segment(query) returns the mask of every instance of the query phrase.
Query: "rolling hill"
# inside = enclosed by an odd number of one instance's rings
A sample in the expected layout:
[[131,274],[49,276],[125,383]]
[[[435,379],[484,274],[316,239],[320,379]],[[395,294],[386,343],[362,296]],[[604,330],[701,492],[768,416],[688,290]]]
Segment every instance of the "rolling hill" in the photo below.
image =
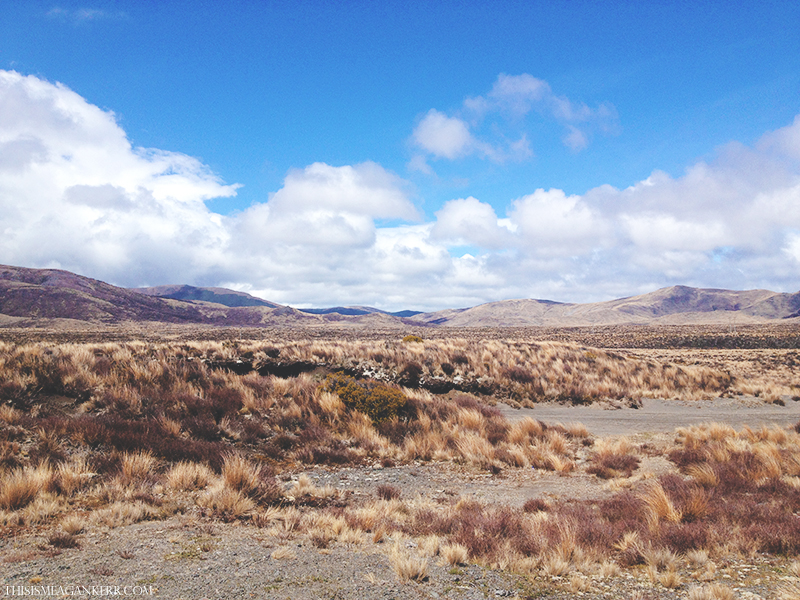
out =
[[576,304],[530,299],[505,300],[462,309],[450,309],[428,313],[409,311],[391,313],[363,306],[300,310],[267,301],[241,292],[220,288],[177,285],[127,289],[65,271],[53,269],[34,269],[0,265],[0,326],[40,326],[47,321],[68,320],[75,323],[109,324],[140,322],[246,327],[284,326],[291,327],[311,327],[325,325],[383,328],[416,326],[429,327],[515,327],[544,326],[557,327],[634,324],[748,324],[800,319],[800,292],[792,294],[760,290],[739,291],[675,286],[636,296],[597,303]]
[[[50,319],[63,319],[93,323],[153,322],[237,326],[285,325],[316,320],[313,316],[302,313],[290,307],[269,303],[231,307],[219,302],[174,299],[174,288],[183,288],[188,286],[165,286],[165,297],[158,296],[150,287],[142,291],[123,288],[61,270],[0,266],[0,315],[9,316],[1,322],[18,326]],[[237,292],[223,290],[217,293],[218,300],[226,300],[238,296]]]
[[420,314],[410,319],[421,324],[450,327],[547,326],[580,326],[630,324],[700,324],[759,323],[798,317],[800,309],[800,292],[792,294],[772,292],[765,290],[736,291],[720,289],[702,289],[683,286],[673,286],[645,294],[603,302],[580,304],[559,303],[545,300],[508,300],[484,304],[471,308]]

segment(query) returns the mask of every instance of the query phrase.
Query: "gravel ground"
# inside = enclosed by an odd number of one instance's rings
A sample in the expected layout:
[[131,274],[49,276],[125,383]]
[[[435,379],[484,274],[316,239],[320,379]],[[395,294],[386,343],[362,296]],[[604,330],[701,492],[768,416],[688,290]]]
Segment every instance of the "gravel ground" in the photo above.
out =
[[[333,542],[326,550],[315,547],[305,534],[290,539],[248,524],[211,522],[192,511],[163,521],[145,522],[113,529],[95,527],[78,536],[81,547],[58,551],[46,545],[46,531],[0,540],[0,597],[48,596],[61,597],[58,593],[45,594],[44,586],[62,586],[65,594],[89,596],[76,586],[97,586],[93,595],[134,595],[165,599],[204,600],[237,598],[300,599],[352,599],[356,600],[438,598],[466,599],[493,598],[588,598],[687,599],[693,586],[704,586],[698,571],[693,573],[684,562],[680,572],[683,583],[673,590],[650,581],[643,567],[625,570],[613,577],[568,575],[560,578],[539,574],[534,579],[474,565],[456,567],[442,566],[437,558],[427,558],[428,578],[421,582],[401,582],[395,573],[389,555],[396,541],[389,537],[376,544],[368,533],[355,543]],[[565,476],[529,469],[507,469],[495,476],[453,464],[420,464],[383,468],[376,466],[336,469],[317,468],[307,473],[317,486],[331,486],[349,494],[353,504],[375,495],[378,485],[391,485],[401,490],[401,499],[424,498],[436,500],[470,497],[488,503],[521,506],[528,498],[543,497],[555,502],[573,498],[597,498],[612,494],[609,484],[581,472],[587,454],[578,455],[578,471]],[[800,598],[800,588],[781,596],[800,580],[790,575],[789,559],[759,556],[738,558],[716,564],[714,581],[727,585],[738,599]],[[649,425],[643,431],[656,432],[666,429],[660,403],[645,401],[644,409],[607,411],[591,408],[544,407],[527,413],[508,408],[510,418],[532,416],[550,421],[581,421],[592,431],[604,434],[632,433],[643,429],[629,427],[630,418]],[[756,427],[768,411],[746,402],[734,401],[708,418],[705,405],[669,406],[675,415],[702,415],[701,420],[724,420],[741,426],[740,416],[749,415],[746,423]],[[674,468],[658,453],[671,440],[672,433],[634,433],[632,442],[650,447],[637,474],[659,474]],[[782,425],[797,422],[796,402],[784,407],[771,407]],[[398,540],[402,551],[418,559],[421,551],[412,540]]]
[[[180,600],[222,600],[230,598],[396,600],[427,598],[468,599],[503,598],[637,598],[668,599],[687,598],[693,582],[689,570],[681,572],[686,583],[672,590],[651,582],[642,567],[622,572],[619,576],[579,578],[586,589],[575,592],[570,577],[539,576],[532,580],[505,572],[472,565],[459,567],[442,566],[435,558],[428,559],[428,578],[421,582],[401,583],[394,572],[388,554],[394,542],[390,537],[377,544],[366,534],[358,544],[335,543],[321,551],[302,535],[292,539],[279,539],[251,525],[210,523],[194,515],[184,515],[164,521],[140,523],[115,529],[95,531],[80,536],[81,548],[67,549],[52,557],[35,550],[45,539],[5,540],[0,548],[0,597],[21,597],[20,586],[36,587],[55,586],[95,586],[95,595],[124,595]],[[719,565],[717,580],[727,584],[739,599],[777,598],[778,589],[789,581],[787,560],[758,557]],[[413,541],[401,540],[402,546],[413,557],[418,550]]]
[[718,421],[724,422],[738,429],[746,425],[755,428],[765,425],[793,425],[800,420],[800,403],[787,398],[784,406],[766,403],[761,399],[743,396],[734,398],[718,398],[711,400],[686,400],[642,399],[642,406],[638,409],[623,409],[600,403],[587,406],[575,406],[545,403],[537,405],[533,408],[515,408],[502,404],[497,405],[508,419],[513,421],[528,417],[551,423],[559,422],[564,423],[581,422],[596,436],[621,435],[651,432],[669,433],[678,428],[707,422]]

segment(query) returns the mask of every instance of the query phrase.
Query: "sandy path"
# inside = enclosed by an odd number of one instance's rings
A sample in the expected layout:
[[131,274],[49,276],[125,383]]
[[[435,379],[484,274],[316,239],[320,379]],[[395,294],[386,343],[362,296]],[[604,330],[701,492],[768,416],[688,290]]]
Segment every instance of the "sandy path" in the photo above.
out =
[[790,426],[800,421],[800,402],[788,401],[785,406],[767,404],[756,398],[720,398],[711,400],[681,401],[677,400],[643,399],[641,409],[610,409],[598,405],[584,406],[569,406],[554,404],[542,404],[532,408],[515,409],[507,405],[497,404],[508,420],[514,421],[529,417],[549,423],[566,423],[579,422],[584,424],[592,434],[599,436],[652,432],[669,433],[676,428],[706,422],[725,422],[738,429],[745,425],[755,428],[765,425]]

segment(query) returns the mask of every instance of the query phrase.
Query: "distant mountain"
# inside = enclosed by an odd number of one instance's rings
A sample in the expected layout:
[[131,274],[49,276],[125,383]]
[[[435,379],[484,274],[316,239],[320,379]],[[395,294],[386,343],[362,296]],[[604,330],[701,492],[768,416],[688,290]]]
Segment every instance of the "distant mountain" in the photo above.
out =
[[132,291],[145,295],[194,302],[208,302],[230,307],[243,307],[264,306],[274,308],[280,307],[281,305],[258,298],[246,293],[218,287],[197,287],[186,285],[166,285],[162,286],[137,288],[128,288]]
[[189,306],[183,307],[170,305],[161,299],[153,298],[102,282],[65,271],[52,269],[31,269],[7,266],[0,266],[0,313],[10,316],[32,318],[63,318],[83,321],[112,322],[131,320],[135,321],[196,322],[201,318],[196,308]]
[[509,300],[489,303],[466,309],[447,310],[421,314],[409,319],[422,325],[454,327],[513,326],[580,326],[622,324],[726,324],[734,321],[740,324],[764,322],[800,316],[800,292],[794,294],[778,293],[765,290],[736,291],[716,289],[701,289],[684,286],[673,286],[646,294],[604,302],[580,304],[559,303],[541,300]]
[[[178,300],[123,288],[61,270],[51,269],[33,269],[0,265],[0,315],[17,319],[0,318],[0,323],[19,326],[26,324],[19,319],[33,322],[45,319],[63,319],[95,323],[150,322],[183,323],[235,326],[254,326],[310,324],[319,323],[320,319],[289,307],[270,303],[264,306],[229,307],[223,304]],[[238,292],[223,289],[217,298],[226,299]],[[184,286],[165,286],[179,288]]]
[[790,294],[760,290],[738,291],[675,286],[636,296],[598,303],[574,304],[528,299],[498,301],[469,308],[423,313],[411,311],[388,313],[374,308],[360,306],[300,310],[266,301],[234,290],[176,285],[148,288],[126,289],[62,270],[25,268],[0,265],[0,327],[39,326],[53,320],[102,324],[133,322],[181,323],[244,327],[286,326],[311,327],[324,325],[382,328],[417,326],[434,327],[478,327],[579,326],[625,324],[748,324],[800,318],[800,293]]
[[310,314],[324,315],[333,314],[337,314],[349,316],[357,316],[377,313],[400,317],[411,317],[422,313],[419,311],[406,310],[394,312],[389,312],[371,307],[354,306],[354,307],[313,308],[297,309]]

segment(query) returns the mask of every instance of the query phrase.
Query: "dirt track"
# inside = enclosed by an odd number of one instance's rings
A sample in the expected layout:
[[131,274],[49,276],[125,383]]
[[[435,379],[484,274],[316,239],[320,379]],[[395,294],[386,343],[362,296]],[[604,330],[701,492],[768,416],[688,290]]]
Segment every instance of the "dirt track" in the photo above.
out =
[[676,428],[708,422],[725,422],[738,429],[746,425],[752,428],[759,428],[763,425],[790,426],[800,421],[800,402],[787,401],[785,406],[768,404],[757,398],[720,398],[713,400],[696,400],[688,401],[653,399],[643,399],[641,409],[616,409],[597,404],[588,406],[571,406],[555,404],[542,404],[535,407],[518,409],[502,404],[497,404],[507,418],[513,421],[529,417],[548,423],[583,423],[592,434],[597,436],[620,435],[651,432],[670,433]]

